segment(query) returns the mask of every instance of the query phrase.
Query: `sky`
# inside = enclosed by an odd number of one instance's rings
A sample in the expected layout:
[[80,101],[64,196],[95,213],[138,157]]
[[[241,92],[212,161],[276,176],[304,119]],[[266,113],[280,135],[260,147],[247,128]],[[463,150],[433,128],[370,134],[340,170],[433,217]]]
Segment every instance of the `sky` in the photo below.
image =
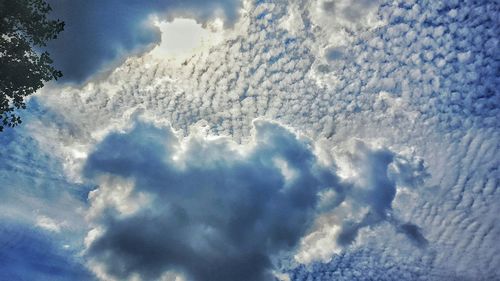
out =
[[27,109],[21,112],[23,124],[0,134],[0,280],[165,281],[433,280],[500,280],[500,169],[500,2],[483,0],[407,0],[217,0],[213,1],[51,0],[52,16],[66,22],[65,31],[47,46],[55,65],[65,74],[62,80],[48,83],[28,100]]

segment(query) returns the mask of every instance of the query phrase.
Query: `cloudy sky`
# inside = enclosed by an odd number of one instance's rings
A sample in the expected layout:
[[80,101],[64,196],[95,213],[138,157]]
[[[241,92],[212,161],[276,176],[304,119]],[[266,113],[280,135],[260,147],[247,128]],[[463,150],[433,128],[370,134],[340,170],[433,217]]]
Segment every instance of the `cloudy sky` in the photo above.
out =
[[493,0],[184,0],[71,0],[50,0],[53,16],[66,22],[65,32],[47,47],[64,77],[61,81],[49,83],[28,101],[28,109],[22,113],[23,125],[0,133],[0,280],[150,281],[441,280],[500,280],[500,51],[500,2]]

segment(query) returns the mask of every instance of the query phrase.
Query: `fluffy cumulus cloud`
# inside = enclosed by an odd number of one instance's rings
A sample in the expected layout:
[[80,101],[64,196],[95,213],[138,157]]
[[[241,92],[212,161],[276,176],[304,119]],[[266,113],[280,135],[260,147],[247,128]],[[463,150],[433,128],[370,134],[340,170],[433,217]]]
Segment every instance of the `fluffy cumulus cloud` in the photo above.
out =
[[[155,280],[170,270],[184,274],[191,280],[273,280],[270,270],[273,256],[293,248],[311,223],[318,191],[338,186],[337,178],[327,169],[321,166],[308,144],[286,129],[275,124],[260,121],[255,123],[255,141],[247,146],[239,146],[227,138],[206,139],[194,136],[180,141],[170,129],[161,129],[145,124],[137,124],[130,132],[113,134],[105,138],[90,156],[85,168],[86,176],[99,179],[101,186],[90,194],[92,216],[95,220],[97,235],[89,239],[87,253],[93,266],[118,280],[126,280],[138,275],[143,280]],[[122,191],[120,197],[109,195],[118,189]],[[130,188],[126,188],[126,182],[130,183]]]
[[[1,135],[0,190],[4,196],[0,207],[9,219],[22,216],[24,223],[53,237],[62,237],[72,252],[83,252],[88,265],[99,279],[198,280],[230,278],[239,274],[250,280],[269,279],[272,273],[293,280],[497,280],[500,275],[499,169],[500,163],[500,93],[498,39],[500,5],[494,1],[345,1],[341,0],[253,1],[157,2],[107,1],[96,8],[95,1],[53,2],[55,13],[71,12],[84,29],[77,31],[91,47],[71,58],[85,58],[81,64],[73,60],[75,69],[92,69],[125,53],[135,52],[107,74],[79,86],[55,85],[44,88],[31,102],[24,127]],[[145,50],[161,36],[152,25],[142,25],[152,12],[164,18],[191,17],[210,27],[212,17],[221,17],[228,25],[211,46],[177,62],[161,59]],[[81,42],[69,27],[62,42]],[[287,125],[259,121],[254,129],[252,121],[260,117]],[[191,132],[196,124],[205,124],[203,131]],[[138,116],[155,122],[135,122]]]
[[[175,272],[193,280],[274,280],[271,273],[278,256],[294,250],[301,238],[312,225],[317,214],[336,209],[343,203],[366,208],[369,212],[358,222],[341,227],[341,233],[337,239],[340,247],[350,245],[359,229],[387,219],[396,190],[394,179],[389,179],[387,168],[394,160],[395,154],[383,149],[371,150],[358,143],[355,154],[363,167],[356,178],[363,181],[362,186],[353,186],[337,177],[335,166],[326,165],[315,152],[311,143],[279,125],[265,121],[256,121],[254,139],[246,145],[239,145],[227,138],[212,138],[196,134],[183,139],[176,136],[172,130],[142,123],[136,124],[129,132],[112,134],[106,137],[89,157],[85,169],[85,175],[99,182],[99,188],[91,192],[89,217],[94,225],[87,238],[87,255],[92,268],[99,275],[120,280],[133,280],[138,277],[142,280],[156,280],[170,272]],[[416,226],[402,225],[411,239],[419,235]],[[393,176],[400,177],[400,173],[394,170]]]
[[417,248],[426,248],[427,241],[418,226],[410,222],[403,221],[399,216],[393,212],[393,206],[398,192],[413,192],[421,188],[428,175],[421,159],[409,159],[383,148],[372,147],[359,140],[353,140],[344,147],[336,150],[335,162],[341,182],[342,190],[340,196],[329,191],[323,191],[320,195],[319,207],[321,212],[315,219],[315,225],[301,241],[299,250],[294,257],[299,263],[310,264],[316,261],[329,261],[333,255],[338,253],[355,242],[361,232],[384,223],[392,227],[391,231],[400,233]]

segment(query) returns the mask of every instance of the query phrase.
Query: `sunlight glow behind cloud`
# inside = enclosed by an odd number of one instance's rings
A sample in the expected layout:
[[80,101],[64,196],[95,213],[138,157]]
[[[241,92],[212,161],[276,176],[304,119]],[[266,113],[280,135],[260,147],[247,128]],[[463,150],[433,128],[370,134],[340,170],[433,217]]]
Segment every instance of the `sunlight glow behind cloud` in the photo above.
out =
[[154,20],[154,24],[160,29],[161,35],[161,43],[151,51],[152,56],[162,59],[168,59],[178,62],[182,62],[192,56],[208,50],[212,46],[222,41],[223,37],[223,22],[221,19],[217,19],[208,23],[204,27],[193,19],[183,18],[176,18],[170,22]]

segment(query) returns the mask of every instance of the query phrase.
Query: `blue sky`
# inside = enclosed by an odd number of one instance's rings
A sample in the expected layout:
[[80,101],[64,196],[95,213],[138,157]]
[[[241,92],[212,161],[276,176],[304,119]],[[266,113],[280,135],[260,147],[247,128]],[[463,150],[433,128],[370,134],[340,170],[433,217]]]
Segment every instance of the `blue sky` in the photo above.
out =
[[22,112],[23,125],[0,133],[0,280],[153,280],[174,281],[241,280],[245,281],[290,280],[495,280],[500,278],[499,218],[500,140],[500,55],[499,51],[500,5],[495,1],[374,1],[356,0],[252,1],[248,0],[186,1],[50,1],[53,16],[66,21],[66,31],[47,47],[66,78],[48,84],[29,100],[28,109]]

